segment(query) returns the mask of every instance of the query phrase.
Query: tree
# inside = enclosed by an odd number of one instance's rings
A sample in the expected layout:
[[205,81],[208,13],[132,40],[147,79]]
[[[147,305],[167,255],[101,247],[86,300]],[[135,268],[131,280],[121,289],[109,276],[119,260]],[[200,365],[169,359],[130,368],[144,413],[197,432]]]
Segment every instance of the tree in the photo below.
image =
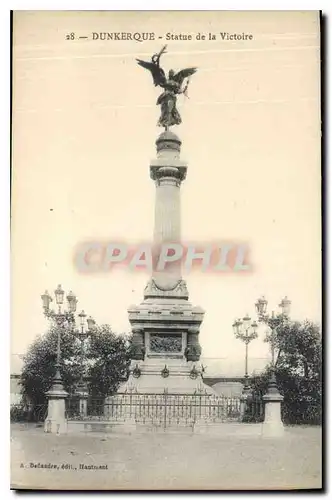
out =
[[[24,402],[32,404],[33,406],[45,404],[47,399],[45,394],[51,387],[55,374],[57,335],[57,328],[51,327],[49,331],[43,336],[38,336],[30,346],[26,354],[23,359],[23,367],[20,382],[23,399]],[[61,356],[60,369],[65,390],[70,393],[75,381],[78,379],[80,371],[79,354],[79,345],[74,335],[67,330],[63,330],[61,337]]]
[[[283,418],[286,423],[298,423],[319,424],[321,420],[322,378],[322,346],[320,328],[315,324],[307,320],[302,322],[294,321],[285,321],[280,315],[275,322],[275,335],[274,340],[277,353],[275,371],[279,390],[284,397],[283,410]],[[266,392],[271,371],[271,365],[263,374],[253,378],[254,392],[262,394]],[[270,331],[265,340],[271,343],[272,339]]]
[[121,382],[127,378],[130,361],[129,351],[131,342],[129,336],[125,335],[116,335],[108,325],[102,325],[95,333],[91,339],[88,356],[91,362],[88,370],[89,386],[91,395],[97,397],[103,397],[114,394],[117,390]]
[[[86,357],[87,363],[86,372],[92,395],[101,396],[114,393],[122,379],[126,376],[129,363],[129,355],[130,337],[123,335],[116,335],[108,325],[96,326],[90,339],[86,343]],[[45,405],[47,401],[46,392],[51,388],[55,372],[57,336],[57,327],[52,327],[45,335],[37,337],[31,345],[23,359],[24,363],[20,383],[24,402],[29,403],[34,407],[41,405]],[[82,368],[81,347],[79,342],[71,330],[65,329],[61,333],[61,358],[60,369],[65,390],[71,395],[73,395],[81,376]]]

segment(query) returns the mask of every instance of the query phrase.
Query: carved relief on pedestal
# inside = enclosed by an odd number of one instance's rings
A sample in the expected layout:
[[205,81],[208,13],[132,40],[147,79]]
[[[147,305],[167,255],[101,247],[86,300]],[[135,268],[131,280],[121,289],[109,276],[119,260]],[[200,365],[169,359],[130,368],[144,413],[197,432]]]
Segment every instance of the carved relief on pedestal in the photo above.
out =
[[150,334],[150,339],[149,350],[153,353],[180,353],[182,350],[182,334],[168,334]]

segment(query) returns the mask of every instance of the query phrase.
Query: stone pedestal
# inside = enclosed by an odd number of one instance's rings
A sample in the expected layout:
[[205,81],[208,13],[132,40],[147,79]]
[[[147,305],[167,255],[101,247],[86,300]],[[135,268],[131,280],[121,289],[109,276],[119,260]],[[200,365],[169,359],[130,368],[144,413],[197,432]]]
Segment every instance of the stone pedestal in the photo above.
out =
[[118,392],[124,392],[130,389],[140,393],[162,393],[166,391],[173,394],[192,394],[200,390],[209,393],[214,393],[213,389],[203,384],[201,366],[199,362],[201,349],[198,343],[198,332],[204,313],[202,309],[191,305],[186,299],[167,299],[157,298],[146,298],[140,306],[134,306],[129,309],[129,318],[137,343],[133,345],[133,351],[130,369],[130,380],[120,388]]
[[79,413],[82,418],[86,417],[88,412],[87,411],[88,399],[89,395],[87,391],[84,387],[81,387],[77,393],[79,398]]
[[248,375],[246,375],[244,380],[244,384],[240,398],[240,419],[242,420],[244,417],[247,408],[248,402],[248,398],[250,398],[252,394],[252,392],[251,388],[249,384],[249,379]]
[[[118,393],[160,394],[166,392],[169,394],[177,394],[181,395],[198,393],[205,394],[215,394],[215,390],[203,383],[201,368],[200,364],[169,358],[164,354],[162,358],[158,359],[148,358],[143,361],[131,361],[130,374],[128,381],[120,386]],[[134,373],[138,371],[140,372],[139,377]]]
[[248,394],[244,393],[242,393],[240,397],[240,420],[243,420],[246,410],[247,406],[247,402]]
[[271,379],[269,383],[267,394],[263,396],[263,400],[265,405],[265,416],[264,421],[262,425],[262,436],[274,438],[281,437],[284,435],[284,428],[281,417],[281,404],[284,398],[279,392],[278,390],[274,373],[273,372]]
[[67,433],[67,425],[66,412],[65,401],[68,395],[68,394],[63,388],[61,377],[59,370],[57,371],[52,388],[45,394],[48,398],[48,410],[46,418],[44,424],[44,431],[47,433],[57,434],[58,435]]

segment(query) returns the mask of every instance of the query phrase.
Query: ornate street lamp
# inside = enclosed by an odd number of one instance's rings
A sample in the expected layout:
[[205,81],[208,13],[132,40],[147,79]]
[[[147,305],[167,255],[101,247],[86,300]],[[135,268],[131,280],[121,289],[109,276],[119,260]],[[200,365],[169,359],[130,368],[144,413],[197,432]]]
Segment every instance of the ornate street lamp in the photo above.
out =
[[53,300],[51,296],[49,294],[47,290],[46,290],[44,294],[42,295],[41,296],[43,304],[43,307],[44,311],[48,311],[49,309],[50,304]]
[[75,313],[77,305],[78,300],[77,299],[75,295],[74,295],[72,291],[70,291],[67,296],[67,298],[69,309],[70,312]]
[[60,306],[63,304],[64,295],[64,291],[62,290],[61,285],[58,285],[57,289],[54,292],[56,300],[57,305]]
[[270,316],[267,311],[267,307],[268,301],[263,297],[258,299],[255,305],[258,316],[258,321],[261,323],[265,323],[269,328],[271,333],[270,334],[271,360],[272,374],[271,376],[275,382],[275,364],[276,366],[275,352],[277,336],[277,330],[279,325],[283,323],[289,319],[291,302],[286,295],[281,301],[279,305],[281,309],[281,314],[277,315],[276,316],[274,311],[272,311]]
[[85,312],[84,311],[83,309],[78,315],[78,316],[80,319],[81,333],[84,334],[84,330],[85,320],[87,316]]
[[263,321],[266,316],[267,303],[268,303],[264,296],[260,297],[255,304],[255,306],[259,321]]
[[57,311],[50,309],[50,305],[53,300],[47,290],[41,297],[44,315],[55,323],[57,332],[57,341],[55,373],[51,389],[46,394],[48,398],[48,413],[45,422],[45,432],[58,433],[66,432],[65,405],[65,400],[68,395],[63,386],[60,368],[61,362],[61,334],[65,328],[72,329],[74,324],[74,313],[76,309],[77,300],[74,294],[70,292],[67,297],[68,305],[68,311],[63,310],[64,292],[60,284],[54,292],[56,303],[58,307]]
[[68,307],[68,311],[62,310],[64,299],[64,292],[59,284],[54,292],[56,303],[58,306],[58,311],[51,310],[50,305],[53,300],[46,289],[45,293],[41,296],[43,307],[44,315],[55,323],[57,328],[57,339],[56,362],[56,374],[54,378],[53,387],[61,388],[63,390],[62,380],[60,371],[61,355],[61,334],[66,325],[70,328],[72,328],[74,321],[74,313],[76,309],[77,300],[75,295],[71,292],[67,295]]
[[279,392],[277,384],[275,371],[276,369],[276,358],[275,353],[277,337],[277,331],[280,326],[289,320],[290,309],[291,301],[286,297],[284,297],[279,305],[282,314],[276,315],[273,310],[270,316],[267,312],[267,302],[265,298],[257,299],[256,306],[259,322],[264,323],[269,327],[271,334],[270,332],[269,338],[271,350],[271,373],[266,394],[262,397],[265,404],[265,414],[263,426],[263,435],[274,436],[274,437],[283,435],[284,430],[281,415],[281,404],[284,398]]
[[287,318],[288,318],[290,314],[290,310],[291,302],[288,298],[289,297],[285,296],[279,305],[282,311],[282,315]]
[[93,319],[90,315],[87,319],[88,330],[91,331],[94,329],[96,323],[94,319]]
[[241,319],[236,319],[233,325],[232,324],[235,337],[239,339],[245,343],[245,369],[244,384],[243,393],[248,394],[250,391],[248,369],[248,347],[251,341],[257,338],[257,329],[258,325],[255,321],[251,322],[251,319],[248,314]]
[[80,329],[74,332],[76,336],[80,342],[81,346],[81,369],[80,380],[78,385],[78,389],[80,414],[84,418],[87,414],[87,409],[88,389],[87,384],[85,378],[85,342],[88,338],[92,336],[94,332],[95,322],[91,315],[88,319],[86,314],[83,309],[78,315],[80,322]]

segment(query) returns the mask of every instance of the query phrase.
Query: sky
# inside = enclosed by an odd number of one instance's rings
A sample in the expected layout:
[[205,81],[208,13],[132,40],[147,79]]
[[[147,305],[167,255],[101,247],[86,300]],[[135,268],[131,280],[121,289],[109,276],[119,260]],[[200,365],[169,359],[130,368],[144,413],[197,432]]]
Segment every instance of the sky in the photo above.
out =
[[[60,282],[66,292],[73,290],[79,299],[78,311],[83,309],[100,324],[109,323],[117,333],[129,331],[128,306],[141,303],[148,274],[124,269],[89,275],[79,272],[73,262],[76,247],[87,240],[126,242],[152,241],[155,187],[149,176],[149,163],[156,156],[155,141],[162,129],[156,127],[160,111],[155,104],[160,91],[153,87],[150,75],[136,64],[135,57],[148,59],[166,43],[166,32],[192,34],[192,41],[167,41],[168,51],[161,61],[166,70],[197,66],[199,71],[190,80],[189,99],[179,96],[179,109],[184,123],[174,129],[182,141],[181,159],[188,161],[187,177],[181,187],[182,238],[186,241],[243,241],[249,243],[253,273],[212,274],[193,271],[186,276],[191,302],[206,310],[200,337],[207,374],[242,375],[244,366],[244,345],[234,338],[232,327],[233,319],[248,314],[255,319],[255,299],[264,294],[269,302],[269,310],[275,309],[286,294],[292,301],[291,318],[321,321],[320,119],[319,17],[317,12],[42,12],[22,12],[14,13],[13,81],[12,258],[12,358],[17,360],[37,335],[47,331],[47,320],[43,317],[40,296],[47,288],[51,293]],[[157,40],[144,42],[92,40],[92,32],[154,32]],[[261,369],[269,359],[268,346],[263,342],[264,328],[260,326],[258,339],[251,343],[249,370]],[[253,40],[225,41],[219,36],[220,32],[253,34]],[[70,32],[88,39],[65,40]],[[196,40],[197,33],[206,34],[206,40]],[[216,40],[208,40],[208,33],[216,33]]]

